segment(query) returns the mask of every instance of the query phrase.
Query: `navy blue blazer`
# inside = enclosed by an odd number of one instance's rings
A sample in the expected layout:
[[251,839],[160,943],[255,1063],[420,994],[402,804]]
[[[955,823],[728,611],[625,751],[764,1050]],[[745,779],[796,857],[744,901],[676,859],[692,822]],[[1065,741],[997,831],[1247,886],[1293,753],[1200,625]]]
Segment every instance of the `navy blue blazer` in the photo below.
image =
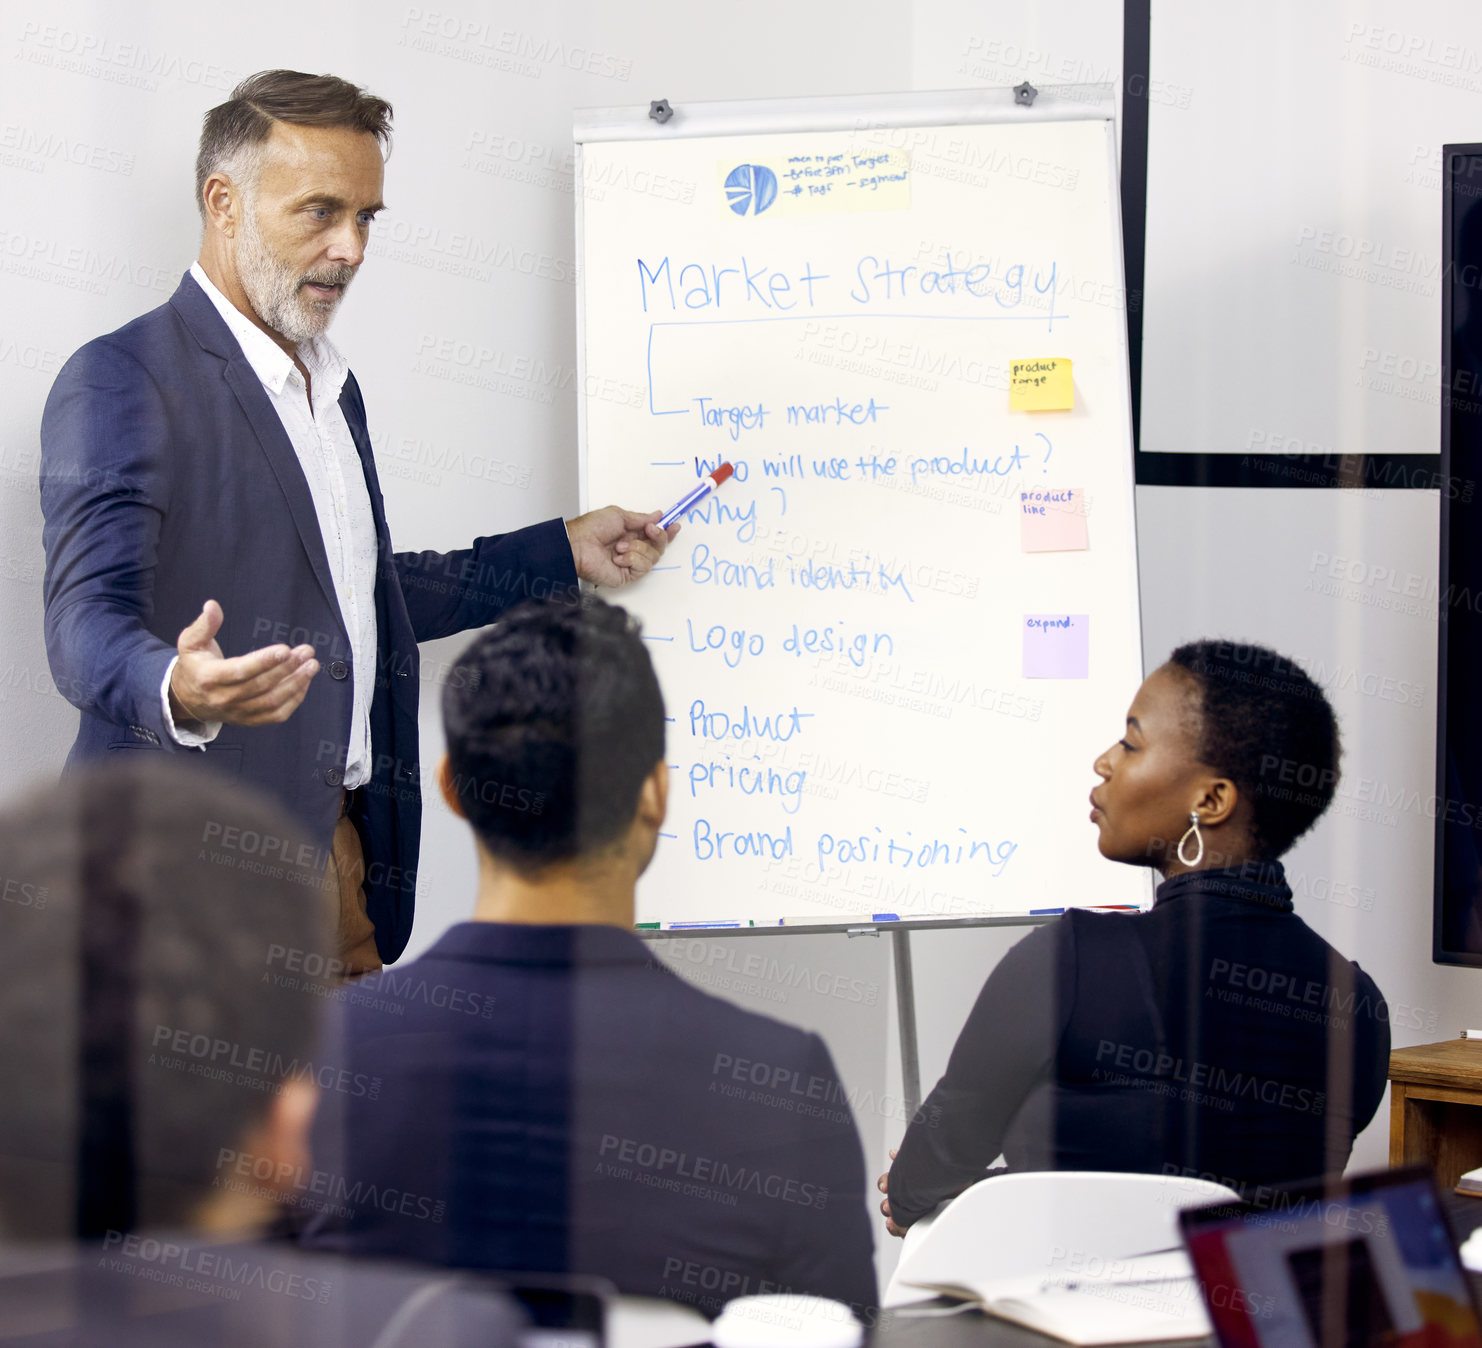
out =
[[630,1293],[684,1301],[713,1316],[732,1297],[768,1292],[812,1293],[852,1303],[868,1322],[875,1299],[867,1178],[850,1104],[822,1039],[700,991],[655,960],[637,936],[612,927],[469,923],[453,926],[425,956],[344,988],[324,1062],[334,1065],[340,1087],[322,1093],[306,1206],[323,1214],[308,1242],[338,1249],[495,1270],[598,1275]]
[[[187,273],[169,302],[80,349],[62,368],[48,398],[42,422],[41,501],[45,519],[45,635],[57,688],[83,713],[68,765],[120,750],[200,753],[207,764],[275,795],[327,857],[340,799],[352,711],[351,656],[311,496],[288,435],[240,347],[208,297]],[[444,553],[393,553],[358,384],[350,375],[339,399],[363,465],[379,546],[376,593],[378,647],[371,712],[372,777],[355,806],[367,856],[368,909],[383,961],[396,959],[412,928],[420,829],[417,643],[487,624],[520,599],[572,593],[578,581],[562,520],[475,540],[470,549]],[[281,726],[225,727],[205,750],[182,750],[165,728],[159,690],[178,636],[212,597],[226,615],[216,640],[229,656],[279,642],[314,645],[321,667],[299,709]]]

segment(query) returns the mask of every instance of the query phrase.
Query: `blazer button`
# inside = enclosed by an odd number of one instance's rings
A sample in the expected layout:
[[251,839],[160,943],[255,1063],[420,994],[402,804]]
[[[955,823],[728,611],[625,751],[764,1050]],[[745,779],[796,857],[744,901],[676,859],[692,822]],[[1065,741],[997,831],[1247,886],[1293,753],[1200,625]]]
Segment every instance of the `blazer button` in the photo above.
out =
[[334,660],[329,667],[329,672],[332,678],[339,680],[343,680],[349,675],[349,667],[347,663],[341,660]]
[[343,774],[342,770],[336,767],[329,767],[324,772],[324,779],[327,784],[332,787],[336,787],[340,786],[343,780]]

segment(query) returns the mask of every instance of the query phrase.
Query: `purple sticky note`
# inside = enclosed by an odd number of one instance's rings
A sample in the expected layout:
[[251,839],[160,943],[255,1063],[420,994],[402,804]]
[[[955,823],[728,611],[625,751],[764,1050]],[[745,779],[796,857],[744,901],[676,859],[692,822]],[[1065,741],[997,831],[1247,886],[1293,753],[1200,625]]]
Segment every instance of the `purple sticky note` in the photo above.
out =
[[1023,620],[1023,674],[1025,678],[1084,679],[1089,677],[1089,614],[1038,614],[1025,616]]

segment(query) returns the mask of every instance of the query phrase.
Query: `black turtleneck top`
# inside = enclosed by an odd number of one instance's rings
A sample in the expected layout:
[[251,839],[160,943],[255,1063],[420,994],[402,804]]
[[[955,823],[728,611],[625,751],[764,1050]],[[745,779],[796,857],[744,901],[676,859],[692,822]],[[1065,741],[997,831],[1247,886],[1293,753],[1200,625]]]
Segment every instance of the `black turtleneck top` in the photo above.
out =
[[1240,1190],[1342,1170],[1357,1132],[1371,1120],[1385,1089],[1390,1041],[1388,1009],[1374,981],[1298,918],[1279,862],[1188,873],[1162,883],[1151,911],[1133,915],[1072,911],[1017,943],[991,972],[953,1049],[947,1069],[908,1128],[888,1183],[893,1220],[905,1227],[982,1177],[1001,1154],[1012,1170],[1069,1169],[1198,1175]]

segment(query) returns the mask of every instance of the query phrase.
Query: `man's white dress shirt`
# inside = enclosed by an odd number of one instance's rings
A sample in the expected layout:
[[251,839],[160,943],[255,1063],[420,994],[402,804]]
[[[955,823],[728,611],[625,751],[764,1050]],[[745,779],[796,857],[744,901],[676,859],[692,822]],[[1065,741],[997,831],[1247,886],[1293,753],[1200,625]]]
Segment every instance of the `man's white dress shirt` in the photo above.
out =
[[[227,301],[196,262],[189,272],[217,308],[263,386],[293,446],[310,490],[350,650],[321,652],[319,677],[327,677],[327,665],[341,658],[349,664],[354,702],[343,786],[352,790],[370,779],[369,711],[374,689],[377,647],[375,600],[377,538],[362,466],[339,401],[349,364],[324,335],[298,345],[298,356],[311,375],[308,386],[289,355]],[[220,723],[193,723],[198,729],[175,725],[169,706],[169,681],[176,662],[172,659],[162,686],[165,723],[178,743],[196,748],[215,738]],[[254,565],[253,558],[242,558],[242,565]]]

